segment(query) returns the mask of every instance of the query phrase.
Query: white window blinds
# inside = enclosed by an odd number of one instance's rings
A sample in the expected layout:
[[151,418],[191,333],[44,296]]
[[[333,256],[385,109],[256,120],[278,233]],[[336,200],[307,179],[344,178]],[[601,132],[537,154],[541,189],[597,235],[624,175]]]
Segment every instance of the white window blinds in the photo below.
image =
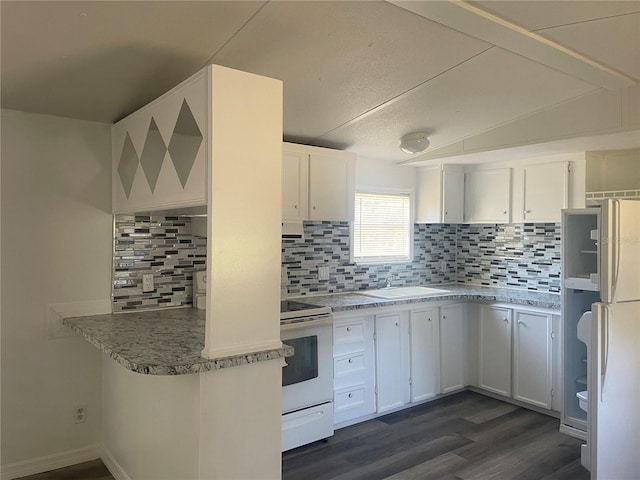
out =
[[393,262],[410,261],[411,252],[410,247],[411,233],[410,210],[410,196],[406,194],[390,194],[356,193],[355,204],[353,255],[355,262],[364,263]]

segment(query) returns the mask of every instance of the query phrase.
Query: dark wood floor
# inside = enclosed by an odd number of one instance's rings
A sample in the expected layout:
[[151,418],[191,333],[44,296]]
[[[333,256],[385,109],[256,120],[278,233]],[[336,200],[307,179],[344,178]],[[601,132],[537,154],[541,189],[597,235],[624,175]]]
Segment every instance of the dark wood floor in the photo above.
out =
[[462,479],[576,480],[589,479],[589,472],[580,465],[580,441],[559,433],[559,420],[471,392],[464,392],[339,430],[326,443],[318,442],[283,453],[283,480],[360,480],[391,479],[395,480]]
[[95,461],[86,462],[68,467],[47,472],[26,477],[23,477],[19,480],[115,480],[101,460],[93,460]]
[[[580,464],[580,441],[559,433],[556,419],[471,392],[465,392],[339,430],[326,442],[318,442],[283,453],[283,480],[374,480],[378,479],[399,480],[485,480],[489,479],[548,480],[589,480],[589,474]],[[27,477],[21,480],[114,480],[100,460],[96,460],[63,469]]]

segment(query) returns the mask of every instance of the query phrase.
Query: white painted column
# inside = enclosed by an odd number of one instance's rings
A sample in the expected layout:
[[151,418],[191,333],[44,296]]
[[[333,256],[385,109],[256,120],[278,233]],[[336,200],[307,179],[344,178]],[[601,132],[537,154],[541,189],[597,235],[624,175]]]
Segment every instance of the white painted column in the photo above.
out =
[[212,358],[280,347],[279,320],[281,227],[282,85],[280,81],[217,66],[211,66],[208,73],[211,77],[210,104],[210,127],[212,138],[210,143],[208,207],[208,252],[207,260],[208,282],[206,340],[203,357]]

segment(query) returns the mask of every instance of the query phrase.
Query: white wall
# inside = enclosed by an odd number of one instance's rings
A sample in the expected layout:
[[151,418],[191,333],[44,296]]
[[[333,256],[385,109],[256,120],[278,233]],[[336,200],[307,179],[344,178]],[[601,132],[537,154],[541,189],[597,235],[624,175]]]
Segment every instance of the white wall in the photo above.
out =
[[[86,456],[95,456],[100,439],[100,355],[97,349],[76,335],[48,340],[47,304],[97,300],[108,301],[110,297],[112,222],[110,212],[110,125],[2,110],[1,232],[2,264],[2,344],[1,348],[2,388],[2,462],[3,478],[65,463],[76,463]],[[73,407],[79,404],[87,404],[88,418],[86,423],[74,424]]]
[[159,480],[193,480],[198,479],[200,395],[198,374],[169,376],[146,375],[135,373],[121,366],[104,354],[102,367],[103,383],[103,436],[105,451],[104,462],[120,478]]
[[358,157],[356,165],[356,189],[370,188],[373,189],[377,188],[410,191],[414,191],[416,187],[416,181],[417,175],[415,167],[405,166],[398,166],[391,162],[369,159]]

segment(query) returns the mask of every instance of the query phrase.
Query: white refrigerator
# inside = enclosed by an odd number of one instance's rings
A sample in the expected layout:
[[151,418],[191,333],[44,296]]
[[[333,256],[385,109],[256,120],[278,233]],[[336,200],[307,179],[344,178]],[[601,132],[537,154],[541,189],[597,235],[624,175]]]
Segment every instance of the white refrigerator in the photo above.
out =
[[[563,251],[562,280],[563,337],[563,397],[561,417],[561,431],[586,440],[581,463],[591,471],[591,479],[610,480],[640,479],[640,202],[628,200],[605,200],[598,207],[564,210],[562,220]],[[591,312],[581,324],[580,320],[585,312]],[[585,322],[589,333],[585,339]],[[582,341],[578,336],[578,330],[582,331]]]

